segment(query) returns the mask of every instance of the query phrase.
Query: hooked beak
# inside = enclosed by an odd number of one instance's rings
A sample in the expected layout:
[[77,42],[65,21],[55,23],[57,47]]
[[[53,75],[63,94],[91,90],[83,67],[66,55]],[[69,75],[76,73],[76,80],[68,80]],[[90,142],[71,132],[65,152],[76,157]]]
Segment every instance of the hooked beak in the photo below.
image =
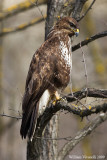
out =
[[79,34],[79,29],[76,29],[75,32],[76,38]]

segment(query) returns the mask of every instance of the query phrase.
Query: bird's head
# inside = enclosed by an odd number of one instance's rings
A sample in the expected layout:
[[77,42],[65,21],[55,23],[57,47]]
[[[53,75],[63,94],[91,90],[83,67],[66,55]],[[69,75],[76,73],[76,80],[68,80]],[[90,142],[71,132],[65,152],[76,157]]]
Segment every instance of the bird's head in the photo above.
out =
[[65,17],[63,18],[62,18],[56,23],[55,28],[56,29],[61,31],[67,33],[70,37],[75,35],[78,36],[79,32],[79,26],[77,22],[74,18],[69,17]]

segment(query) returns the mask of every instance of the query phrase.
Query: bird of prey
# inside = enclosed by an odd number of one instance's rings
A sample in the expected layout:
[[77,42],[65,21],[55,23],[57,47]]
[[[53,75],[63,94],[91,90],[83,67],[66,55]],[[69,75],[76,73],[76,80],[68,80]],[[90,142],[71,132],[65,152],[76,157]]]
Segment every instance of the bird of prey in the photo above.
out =
[[70,17],[63,17],[53,26],[50,32],[47,37],[47,39],[34,54],[32,59],[30,65],[26,81],[25,92],[23,97],[22,106],[23,115],[22,116],[22,122],[20,132],[22,138],[26,138],[27,135],[30,140],[32,138],[35,130],[38,116],[39,109],[47,106],[50,100],[56,100],[60,98],[58,91],[59,89],[59,91],[65,88],[68,84],[70,80],[72,64],[72,54],[71,50],[72,44],[71,38],[75,35],[77,36],[79,32],[79,29],[78,24],[76,20]]

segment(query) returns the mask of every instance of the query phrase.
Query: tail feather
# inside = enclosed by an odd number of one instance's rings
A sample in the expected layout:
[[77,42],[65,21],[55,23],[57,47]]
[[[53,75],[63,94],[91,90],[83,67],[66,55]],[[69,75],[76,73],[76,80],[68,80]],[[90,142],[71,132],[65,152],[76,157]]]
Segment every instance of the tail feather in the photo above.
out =
[[39,103],[38,101],[35,105],[34,102],[29,108],[29,110],[27,110],[23,113],[22,122],[21,126],[20,133],[22,137],[22,138],[26,138],[27,134],[30,140],[32,136],[33,135],[37,119],[38,115],[38,108],[39,104],[37,103]]
[[32,114],[30,124],[28,135],[28,138],[31,139],[32,139],[32,138],[34,134],[37,122],[38,115],[39,103],[39,101],[36,105],[36,106],[33,111]]
[[34,93],[31,97],[31,95],[28,96],[28,93],[26,93],[23,99],[22,107],[23,111],[22,123],[21,126],[20,133],[22,137],[22,138],[26,138],[27,135],[28,137],[31,141],[33,134],[34,136],[35,127],[37,122],[38,114],[38,108],[40,113],[41,114],[43,110],[43,106],[45,106],[46,107],[48,103],[50,98],[50,94],[48,90],[46,90],[43,92],[43,96],[41,91],[41,94],[35,95]]

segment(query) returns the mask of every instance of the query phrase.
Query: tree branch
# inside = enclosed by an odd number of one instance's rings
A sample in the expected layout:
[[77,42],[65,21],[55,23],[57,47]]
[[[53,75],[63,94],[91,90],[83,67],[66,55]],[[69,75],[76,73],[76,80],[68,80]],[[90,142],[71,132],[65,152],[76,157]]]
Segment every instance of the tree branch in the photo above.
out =
[[72,105],[65,103],[67,102],[57,102],[57,103],[54,107],[52,104],[48,107],[46,109],[43,114],[44,115],[42,115],[38,118],[37,129],[37,134],[35,135],[40,136],[42,136],[42,133],[45,127],[50,120],[53,116],[57,112],[60,110],[64,110],[70,112],[68,113],[72,113],[78,115],[83,118],[83,117],[88,116],[92,114],[99,113],[102,111],[102,112],[106,112],[107,110],[107,103],[105,103],[102,105],[98,105],[94,107],[89,106],[89,108],[84,108],[77,106],[70,104]]
[[42,16],[40,17],[38,17],[32,20],[28,23],[22,24],[15,28],[4,28],[2,32],[0,33],[0,37],[5,36],[5,35],[19,31],[21,31],[31,26],[33,26],[33,25],[38,23],[44,20],[44,17],[46,18],[46,14],[43,18]]
[[2,113],[4,114],[0,114],[0,116],[10,118],[18,120],[23,118],[21,117],[13,116],[9,115]]
[[93,107],[89,106],[88,108],[74,105],[75,104],[68,104],[68,102],[73,102],[79,99],[79,100],[86,97],[87,94],[87,97],[105,98],[107,98],[107,90],[90,89],[88,88],[86,91],[85,89],[74,93],[72,94],[75,96],[69,95],[62,98],[66,98],[66,100],[65,101],[61,100],[57,102],[55,106],[51,105],[53,104],[51,102],[50,104],[45,110],[43,114],[38,118],[37,127],[37,131],[36,136],[42,136],[42,133],[46,125],[55,114],[57,112],[62,109],[63,110],[65,110],[71,113],[78,115],[83,118],[84,117],[92,114],[102,112],[100,111],[106,112],[107,110],[107,105],[106,103],[102,105],[100,105]]
[[[99,113],[102,111],[102,112],[106,112],[107,110],[107,103],[105,103],[101,105],[99,105],[92,107],[90,105],[87,107],[82,106],[78,106],[74,104],[71,104],[71,102],[78,101],[86,97],[103,98],[107,98],[107,90],[100,89],[88,88],[87,89],[83,89],[80,91],[74,92],[73,95],[71,94],[68,95],[63,97],[61,100],[57,101],[55,106],[54,107],[51,101],[48,107],[47,107],[43,113],[38,119],[37,128],[38,128],[37,131],[38,132],[37,136],[41,136],[42,134],[42,132],[46,125],[50,120],[53,116],[54,115],[60,110],[64,110],[74,114],[78,115],[83,118],[83,117],[88,116],[92,114]],[[0,116],[3,116],[11,118],[20,119],[22,118],[20,117],[19,117],[7,115],[3,113],[4,114],[0,114]],[[66,100],[63,100],[64,99]]]
[[83,8],[83,7],[87,0],[76,0],[75,5],[75,7],[72,13],[72,17],[78,21],[80,18],[80,14]]
[[101,113],[99,116],[90,122],[80,131],[70,140],[72,141],[67,142],[62,148],[59,153],[58,158],[58,160],[64,160],[64,159],[69,152],[83,139],[89,134],[91,134],[92,131],[96,128],[102,123],[107,120],[107,113],[103,114],[105,113]]
[[92,10],[92,7],[96,0],[93,0],[91,4],[84,14],[82,15],[78,21],[81,21],[86,15],[89,11],[91,8]]
[[72,51],[74,51],[80,48],[80,43],[82,47],[83,46],[84,46],[93,41],[100,38],[107,36],[107,31],[102,31],[104,32],[101,32],[95,35],[90,37],[91,38],[86,38],[85,40],[81,42],[76,45],[75,44],[72,48]]
[[101,89],[88,88],[84,89],[80,90],[82,91],[78,91],[73,93],[74,96],[72,96],[72,94],[70,94],[62,98],[66,98],[68,102],[72,102],[78,99],[80,100],[86,97],[86,96],[90,97],[99,98],[107,98],[107,90]]
[[[11,8],[8,8],[2,11],[2,13],[0,13],[0,21],[6,19],[6,18],[14,15],[18,13],[22,13],[21,12],[29,9],[35,7],[35,5],[33,3],[36,3],[37,0],[30,0],[33,2],[32,4],[29,0],[25,2],[22,2],[22,3],[9,7]],[[47,0],[38,0],[38,2],[37,6],[44,4],[46,4]]]

